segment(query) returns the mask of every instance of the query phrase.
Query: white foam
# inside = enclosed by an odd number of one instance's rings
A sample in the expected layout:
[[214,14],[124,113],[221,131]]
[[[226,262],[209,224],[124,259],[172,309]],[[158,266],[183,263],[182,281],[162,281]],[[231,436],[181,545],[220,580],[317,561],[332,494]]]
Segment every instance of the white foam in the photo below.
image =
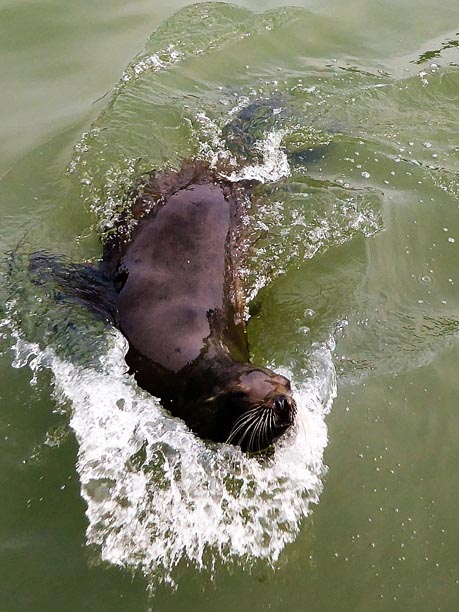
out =
[[[233,172],[221,174],[231,181],[236,182],[242,180],[255,180],[262,183],[269,182],[274,182],[291,175],[291,171],[286,152],[282,147],[282,141],[287,131],[283,129],[273,129],[266,133],[265,137],[255,142],[252,147],[261,154],[262,161],[240,167],[240,160],[228,150],[227,143],[222,135],[222,129],[203,110],[195,115],[196,124],[200,128],[196,131],[196,126],[190,123],[191,127],[195,130],[195,135],[199,141],[200,156],[207,160],[211,167],[218,168],[223,160],[227,168],[234,168]],[[228,117],[232,117],[248,104],[248,99],[244,97],[234,108],[228,111]]]
[[290,176],[291,172],[286,153],[281,146],[282,140],[285,135],[285,131],[280,129],[274,129],[267,133],[264,139],[256,142],[254,146],[262,155],[262,162],[245,166],[239,170],[232,173],[228,178],[233,181],[248,180],[256,180],[263,183],[268,182],[274,182],[286,177]]
[[153,585],[161,581],[172,583],[174,568],[183,559],[197,566],[211,568],[216,561],[238,558],[241,563],[250,563],[258,557],[273,565],[287,543],[294,540],[303,518],[308,515],[311,503],[317,503],[322,487],[323,452],[327,442],[327,432],[324,418],[336,392],[335,374],[331,358],[331,347],[317,346],[313,360],[317,366],[315,374],[295,392],[298,405],[297,426],[278,443],[274,456],[263,460],[243,455],[239,449],[226,445],[209,446],[191,433],[183,422],[168,415],[156,400],[140,390],[125,372],[126,341],[117,331],[110,331],[107,338],[111,348],[100,357],[100,367],[82,367],[61,359],[49,349],[41,351],[38,346],[27,342],[16,331],[15,364],[18,368],[28,363],[35,375],[43,367],[51,368],[54,376],[54,395],[59,403],[71,406],[70,424],[79,444],[77,468],[81,484],[81,493],[87,504],[87,544],[96,545],[102,559],[113,564],[143,571]]
[[166,48],[154,53],[142,53],[133,61],[123,73],[118,88],[132,80],[138,77],[146,71],[158,72],[163,69],[168,68],[182,60],[184,57],[184,53],[176,49],[173,44],[169,44]]

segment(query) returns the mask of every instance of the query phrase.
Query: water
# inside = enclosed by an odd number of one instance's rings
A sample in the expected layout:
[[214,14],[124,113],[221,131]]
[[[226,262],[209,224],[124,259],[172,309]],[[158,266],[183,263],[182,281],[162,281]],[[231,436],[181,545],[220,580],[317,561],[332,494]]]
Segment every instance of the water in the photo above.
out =
[[[459,37],[451,27],[459,11],[452,2],[441,7],[363,3],[275,9],[264,12],[255,2],[243,8],[219,3],[188,7],[163,23],[141,50],[150,32],[176,7],[156,9],[141,3],[97,8],[78,3],[69,15],[58,5],[43,6],[46,26],[31,7],[4,6],[5,81],[16,96],[3,98],[2,161],[3,252],[15,251],[3,267],[2,442],[1,477],[7,494],[1,513],[2,606],[8,610],[131,610],[202,609],[203,598],[210,609],[455,610],[458,593],[454,475],[457,462],[455,391],[458,319],[457,275],[459,147],[455,133]],[[228,176],[262,179],[246,215],[250,247],[243,256],[246,291],[252,301],[249,333],[253,357],[292,376],[300,409],[299,425],[268,460],[247,459],[234,449],[206,447],[124,375],[124,341],[78,306],[55,303],[48,288],[31,284],[26,271],[26,253],[44,248],[81,260],[96,260],[100,252],[97,234],[109,232],[130,184],[144,169],[179,165],[181,159],[195,155],[226,168]],[[76,43],[73,22],[92,23]],[[236,138],[242,120],[246,140]]]

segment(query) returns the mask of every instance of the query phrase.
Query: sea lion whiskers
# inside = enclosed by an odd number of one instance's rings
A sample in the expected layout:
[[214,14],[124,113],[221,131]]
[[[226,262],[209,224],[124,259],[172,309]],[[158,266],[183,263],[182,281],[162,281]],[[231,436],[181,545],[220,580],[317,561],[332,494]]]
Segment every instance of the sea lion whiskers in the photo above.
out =
[[[252,426],[256,424],[257,420],[257,416],[253,415],[250,419],[248,419],[242,423],[240,425],[228,438],[226,442],[233,444],[240,444],[245,434],[244,433],[245,432],[249,431]],[[237,439],[238,434],[244,434],[240,439]]]
[[261,403],[254,408],[240,416],[236,421],[226,441],[227,443],[231,443],[242,446],[244,441],[247,440],[247,451],[257,451],[269,446],[269,432],[273,432],[273,412],[272,407]]
[[269,423],[272,416],[272,409],[266,406],[263,411],[259,432],[258,439],[259,444],[259,448],[263,448],[269,446],[268,437]]
[[258,431],[260,427],[260,425],[262,421],[263,414],[261,411],[261,416],[259,419],[257,414],[257,419],[255,424],[253,428],[249,439],[247,448],[249,450],[254,448],[254,446],[251,442],[255,442],[258,436]]
[[259,411],[259,405],[242,414],[235,422],[225,443],[231,443],[234,439],[238,432],[251,422],[252,420],[256,420],[258,411]]
[[253,441],[258,443],[258,449],[263,449],[262,436],[266,431],[265,423],[270,410],[271,409],[265,406],[262,410],[259,422],[256,428],[257,433],[256,437]]
[[269,426],[272,420],[272,415],[273,411],[271,410],[266,410],[265,413],[264,419],[263,432],[262,430],[263,436],[264,444],[269,445],[268,431],[273,429]]
[[248,450],[251,450],[255,448],[255,444],[258,439],[259,435],[260,428],[262,423],[263,416],[263,412],[261,412],[259,418],[258,418],[256,423],[252,430],[252,431],[248,444]]
[[249,416],[243,415],[243,419],[241,416],[233,427],[226,441],[226,442],[231,444],[237,434],[254,420],[256,420],[256,413]]
[[260,403],[242,413],[235,421],[228,437],[232,437],[241,427],[245,425],[247,421],[256,416],[263,404]]
[[270,425],[269,423],[270,432],[276,431],[275,430],[276,426],[275,421],[275,415],[273,410],[270,415]]
[[[257,425],[259,421],[258,418],[258,413],[256,413],[253,418],[250,422],[248,426],[245,430],[240,438],[235,443],[242,447],[242,444],[244,440],[249,434]],[[248,450],[250,447],[250,445],[248,445]]]

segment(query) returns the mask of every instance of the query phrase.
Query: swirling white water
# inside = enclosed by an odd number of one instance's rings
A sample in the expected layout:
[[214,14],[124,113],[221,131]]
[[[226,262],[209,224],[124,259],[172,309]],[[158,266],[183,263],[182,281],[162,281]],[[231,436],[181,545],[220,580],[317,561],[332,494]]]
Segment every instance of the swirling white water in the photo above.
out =
[[70,423],[79,445],[77,468],[81,484],[81,493],[87,505],[87,543],[96,545],[103,560],[133,570],[140,570],[148,577],[152,586],[161,581],[174,583],[174,569],[183,558],[199,567],[211,569],[216,561],[227,561],[236,558],[248,566],[256,559],[264,559],[271,564],[275,563],[286,544],[295,538],[303,518],[309,514],[311,503],[317,503],[322,488],[323,452],[327,442],[327,432],[324,417],[330,408],[336,391],[335,373],[331,358],[333,344],[317,346],[313,358],[317,372],[294,391],[299,406],[296,426],[276,447],[275,453],[269,458],[249,457],[229,445],[208,445],[191,433],[184,423],[166,413],[157,400],[140,390],[126,371],[124,356],[127,346],[122,335],[111,329],[104,339],[109,348],[101,355],[95,367],[83,367],[61,358],[50,348],[44,349],[23,339],[11,316],[2,322],[14,336],[15,367],[30,366],[35,381],[41,368],[48,368],[53,372],[54,396],[59,406],[71,406]]

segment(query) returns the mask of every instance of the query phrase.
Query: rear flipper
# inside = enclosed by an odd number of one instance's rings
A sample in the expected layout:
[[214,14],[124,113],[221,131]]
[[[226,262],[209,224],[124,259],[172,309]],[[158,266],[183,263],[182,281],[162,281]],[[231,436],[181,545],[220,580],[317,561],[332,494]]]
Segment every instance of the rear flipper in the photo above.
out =
[[251,163],[262,160],[262,154],[256,146],[257,142],[264,140],[269,132],[277,126],[278,128],[279,118],[276,110],[282,108],[286,104],[279,98],[256,100],[248,105],[241,108],[231,121],[224,126],[222,130],[222,135],[230,152],[237,157]]
[[272,130],[281,130],[283,134],[281,146],[287,156],[289,162],[292,166],[317,163],[324,158],[332,145],[332,133],[325,133],[311,127],[303,125],[303,118],[296,115],[294,108],[289,101],[278,96],[267,99],[259,99],[241,108],[237,114],[222,128],[222,135],[230,152],[244,162],[254,163],[262,161],[263,153],[258,144],[263,141]]
[[29,266],[29,273],[31,281],[36,285],[45,286],[53,292],[56,301],[65,301],[83,305],[104,321],[111,324],[116,325],[118,320],[117,311],[115,304],[115,292],[113,284],[103,273],[100,268],[91,264],[77,264],[69,262],[64,256],[56,255],[43,251],[38,251],[30,255]]

